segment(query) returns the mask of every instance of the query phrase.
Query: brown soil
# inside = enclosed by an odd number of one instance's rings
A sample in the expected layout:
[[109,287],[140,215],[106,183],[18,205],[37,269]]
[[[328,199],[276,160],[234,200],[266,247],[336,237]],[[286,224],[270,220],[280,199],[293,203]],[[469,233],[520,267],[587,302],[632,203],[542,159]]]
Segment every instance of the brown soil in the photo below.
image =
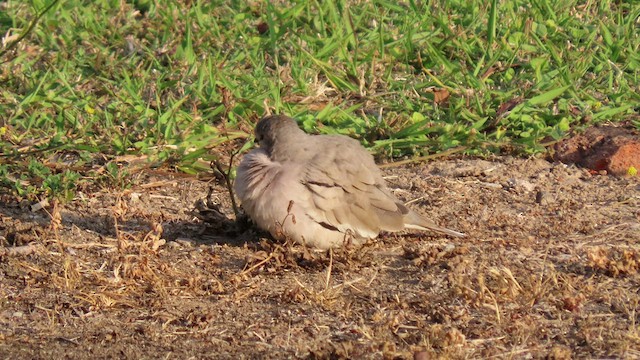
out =
[[589,128],[583,133],[579,133],[556,144],[555,149],[554,159],[566,163],[574,163],[595,171],[602,171],[619,176],[624,176],[630,174],[635,174],[640,167],[640,131],[631,127],[599,126]]
[[[640,185],[637,179],[590,175],[586,170],[536,159],[499,158],[492,160],[449,160],[384,170],[397,195],[444,226],[469,234],[462,240],[431,234],[387,234],[371,245],[327,254],[276,244],[225,219],[211,204],[194,209],[196,201],[206,197],[208,185],[195,179],[147,174],[131,190],[83,194],[70,203],[32,212],[28,206],[5,197],[0,204],[0,295],[0,356],[13,359],[60,358],[409,358],[640,358]],[[224,187],[215,184],[213,198],[217,197],[226,216],[231,212]]]

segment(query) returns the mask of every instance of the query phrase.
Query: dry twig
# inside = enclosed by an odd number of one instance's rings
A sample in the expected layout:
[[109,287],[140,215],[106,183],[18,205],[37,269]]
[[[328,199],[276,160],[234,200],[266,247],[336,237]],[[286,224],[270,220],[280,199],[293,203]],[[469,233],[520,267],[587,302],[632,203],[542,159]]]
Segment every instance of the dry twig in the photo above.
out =
[[0,257],[7,256],[12,256],[29,255],[34,253],[40,248],[40,244],[28,244],[20,246],[12,247],[0,247]]

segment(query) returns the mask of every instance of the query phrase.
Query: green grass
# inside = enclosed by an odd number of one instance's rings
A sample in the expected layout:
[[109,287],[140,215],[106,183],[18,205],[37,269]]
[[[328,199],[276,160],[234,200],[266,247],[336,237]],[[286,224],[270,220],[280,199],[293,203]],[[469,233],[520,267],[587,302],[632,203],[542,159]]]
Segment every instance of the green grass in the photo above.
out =
[[[544,143],[562,138],[568,130],[602,122],[630,120],[639,128],[637,113],[640,109],[640,5],[634,1],[474,1],[397,2],[391,1],[357,2],[251,2],[119,0],[59,0],[27,31],[52,0],[10,0],[0,3],[0,32],[5,40],[0,50],[0,174],[19,174],[1,181],[7,187],[32,179],[36,185],[28,194],[65,194],[65,186],[46,190],[44,182],[48,177],[68,171],[89,174],[97,154],[105,154],[108,163],[128,154],[147,155],[151,166],[168,165],[187,172],[205,171],[208,162],[241,147],[266,105],[298,118],[308,132],[341,133],[357,138],[382,156],[420,155],[462,146],[468,154],[499,152],[534,153],[544,151]],[[62,152],[78,154],[72,170],[55,166],[50,175],[35,175],[28,169],[33,160],[51,168],[51,159]],[[10,47],[24,33],[26,37]]]

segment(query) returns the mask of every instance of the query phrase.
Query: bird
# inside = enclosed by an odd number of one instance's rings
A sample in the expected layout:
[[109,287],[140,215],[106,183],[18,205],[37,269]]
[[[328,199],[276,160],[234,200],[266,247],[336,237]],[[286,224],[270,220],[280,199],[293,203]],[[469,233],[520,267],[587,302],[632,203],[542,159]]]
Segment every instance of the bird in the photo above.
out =
[[438,226],[435,222],[420,215],[394,196],[388,188],[380,170],[371,154],[356,140],[344,135],[314,135],[305,133],[291,117],[276,114],[266,116],[259,120],[255,128],[255,141],[259,146],[244,155],[236,171],[234,190],[244,211],[259,228],[268,232],[277,240],[291,240],[309,247],[324,250],[351,245],[361,245],[378,237],[381,232],[395,232],[409,229],[425,231],[429,230],[455,237],[465,237],[463,233]]

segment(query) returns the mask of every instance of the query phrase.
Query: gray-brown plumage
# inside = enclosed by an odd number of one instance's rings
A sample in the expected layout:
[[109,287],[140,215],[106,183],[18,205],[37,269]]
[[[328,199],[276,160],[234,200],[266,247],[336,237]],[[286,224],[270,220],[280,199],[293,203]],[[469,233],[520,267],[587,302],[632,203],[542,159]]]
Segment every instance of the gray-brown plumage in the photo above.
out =
[[281,239],[287,237],[299,243],[322,249],[339,247],[347,243],[360,244],[379,235],[380,231],[398,231],[406,229],[431,230],[458,237],[464,234],[438,226],[432,221],[421,216],[404,205],[388,190],[380,172],[371,155],[356,140],[340,135],[310,135],[301,130],[293,119],[282,115],[272,115],[259,120],[255,130],[255,137],[260,146],[244,156],[237,171],[235,190],[245,211],[259,227],[270,232],[275,237]]

